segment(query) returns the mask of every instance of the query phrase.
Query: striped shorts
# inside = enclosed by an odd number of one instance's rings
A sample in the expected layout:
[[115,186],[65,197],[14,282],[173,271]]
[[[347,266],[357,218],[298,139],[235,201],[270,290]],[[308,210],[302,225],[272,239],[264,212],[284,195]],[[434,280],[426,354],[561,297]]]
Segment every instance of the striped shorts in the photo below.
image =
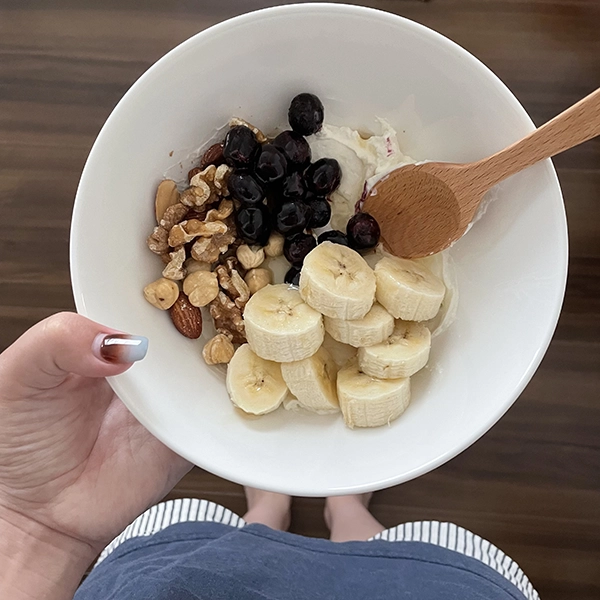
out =
[[[539,600],[539,595],[517,563],[490,542],[463,528],[452,523],[433,521],[418,521],[400,524],[376,535],[368,541],[405,542],[424,542],[440,546],[479,560],[499,573],[520,590],[527,600]],[[141,515],[105,548],[96,562],[96,566],[108,557],[113,551],[127,540],[138,537],[148,537],[174,524],[189,522],[213,522],[240,528],[246,525],[245,521],[239,516],[221,505],[205,500],[185,498],[167,501],[154,506]]]

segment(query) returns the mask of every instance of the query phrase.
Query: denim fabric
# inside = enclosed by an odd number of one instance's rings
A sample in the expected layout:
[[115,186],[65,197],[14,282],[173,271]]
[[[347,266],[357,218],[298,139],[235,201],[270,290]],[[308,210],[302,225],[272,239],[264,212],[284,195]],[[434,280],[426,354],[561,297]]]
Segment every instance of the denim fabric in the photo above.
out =
[[303,599],[352,600],[356,599],[381,600],[399,599],[408,600],[524,600],[523,594],[504,577],[478,560],[435,545],[421,542],[394,542],[378,541],[337,543],[280,532],[255,524],[239,529],[218,523],[189,522],[173,525],[150,537],[132,539],[123,543],[92,572],[76,594],[75,600],[292,600]]

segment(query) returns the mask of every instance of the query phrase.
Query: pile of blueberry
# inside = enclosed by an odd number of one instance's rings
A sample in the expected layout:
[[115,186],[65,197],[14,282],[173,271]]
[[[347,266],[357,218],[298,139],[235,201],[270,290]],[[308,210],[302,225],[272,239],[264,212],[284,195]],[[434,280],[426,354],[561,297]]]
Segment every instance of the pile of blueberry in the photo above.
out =
[[376,219],[365,213],[357,213],[348,223],[346,235],[339,231],[328,231],[315,238],[311,230],[327,226],[331,216],[330,194],[339,186],[342,174],[339,163],[333,158],[323,158],[311,164],[311,149],[305,137],[318,132],[323,125],[324,107],[318,96],[303,92],[292,100],[288,114],[291,130],[284,131],[271,141],[261,145],[251,129],[242,125],[231,128],[224,141],[223,154],[225,160],[233,169],[228,185],[230,196],[239,203],[235,217],[239,235],[248,244],[265,246],[273,229],[285,236],[284,255],[292,265],[284,280],[297,285],[304,257],[318,244],[326,240],[359,249],[373,248],[378,242],[380,233]]

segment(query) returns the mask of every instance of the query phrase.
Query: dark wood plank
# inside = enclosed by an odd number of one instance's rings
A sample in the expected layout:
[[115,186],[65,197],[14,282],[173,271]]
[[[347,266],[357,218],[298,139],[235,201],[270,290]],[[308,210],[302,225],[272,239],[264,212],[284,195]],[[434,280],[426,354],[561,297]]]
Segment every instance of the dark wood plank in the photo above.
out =
[[[546,600],[569,598],[588,600],[600,597],[600,305],[600,143],[597,139],[556,158],[569,219],[572,257],[563,313],[552,345],[539,370],[515,407],[481,440],[447,465],[413,482],[377,493],[373,502],[373,513],[388,527],[404,520],[429,518],[454,521],[493,541],[521,564]],[[239,0],[145,0],[0,0],[0,350],[32,324],[55,311],[73,308],[68,269],[68,234],[71,208],[80,172],[94,139],[108,114],[132,82],[161,55],[197,31],[241,12],[282,3],[277,1]],[[406,16],[440,31],[478,56],[505,81],[539,125],[596,87],[600,81],[600,3],[596,0],[381,0],[364,3]],[[196,469],[175,488],[171,496],[203,496],[222,503],[241,514],[245,509],[242,488]],[[298,499],[294,505],[294,532],[325,537],[322,499]]]

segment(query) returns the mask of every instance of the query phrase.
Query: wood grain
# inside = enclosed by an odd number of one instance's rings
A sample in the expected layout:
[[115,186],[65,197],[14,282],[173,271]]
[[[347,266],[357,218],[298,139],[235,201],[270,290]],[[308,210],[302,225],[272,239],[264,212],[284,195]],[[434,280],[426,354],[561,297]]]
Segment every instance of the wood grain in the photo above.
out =
[[[571,265],[563,313],[551,347],[540,368],[518,402],[485,437],[450,463],[415,481],[376,494],[373,504],[374,514],[387,526],[409,519],[435,518],[454,521],[493,541],[520,563],[546,600],[570,599],[589,600],[600,598],[600,268],[600,141],[595,139],[556,158],[570,225]],[[71,208],[81,170],[96,134],[120,97],[142,72],[168,50],[198,31],[233,15],[281,2],[252,0],[144,0],[0,0],[0,350],[8,345],[30,325],[53,312],[73,308],[68,269],[68,237]],[[600,82],[600,3],[596,0],[383,0],[364,3],[411,18],[445,34],[479,57],[508,84],[539,126],[596,88]],[[175,490],[172,496],[199,495],[218,501],[238,512],[245,510],[241,488],[196,469]],[[294,531],[307,535],[326,536],[320,499],[299,499],[294,506]]]

